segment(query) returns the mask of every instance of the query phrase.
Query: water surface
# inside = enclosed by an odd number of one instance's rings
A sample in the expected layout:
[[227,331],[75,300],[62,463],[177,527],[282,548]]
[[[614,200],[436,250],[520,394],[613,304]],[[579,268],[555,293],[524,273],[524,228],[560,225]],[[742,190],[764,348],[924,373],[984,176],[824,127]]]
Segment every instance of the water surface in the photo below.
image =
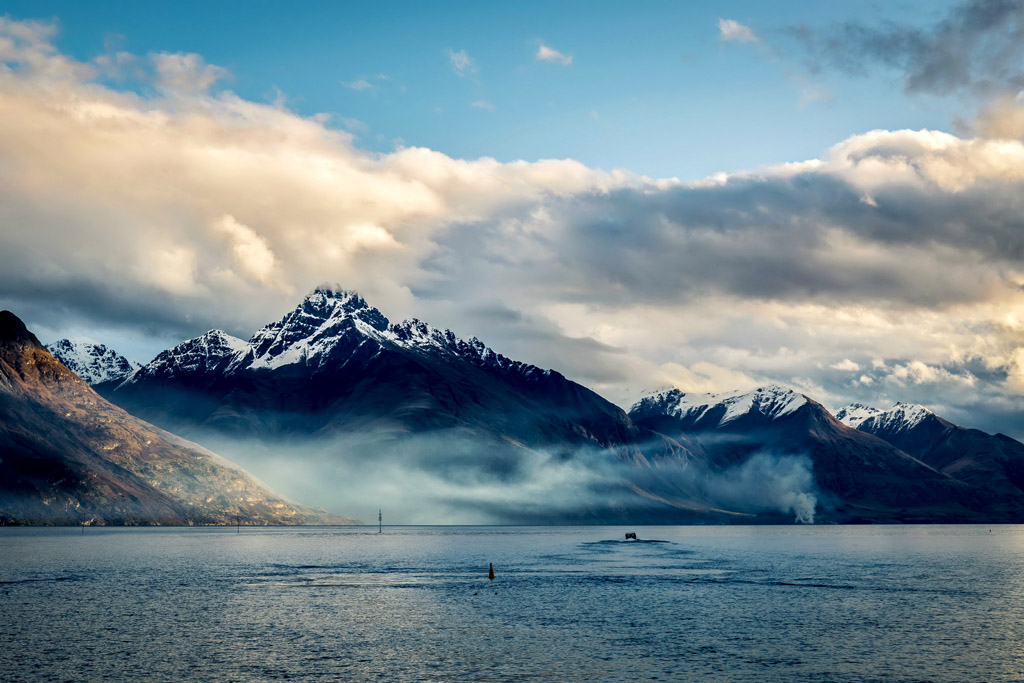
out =
[[[388,527],[378,536],[376,528],[164,529],[0,529],[0,681],[114,681],[323,681],[1024,681],[1024,526],[878,526],[860,527]],[[641,542],[623,541],[625,531],[637,531]],[[488,563],[494,563],[497,579],[487,580]]]

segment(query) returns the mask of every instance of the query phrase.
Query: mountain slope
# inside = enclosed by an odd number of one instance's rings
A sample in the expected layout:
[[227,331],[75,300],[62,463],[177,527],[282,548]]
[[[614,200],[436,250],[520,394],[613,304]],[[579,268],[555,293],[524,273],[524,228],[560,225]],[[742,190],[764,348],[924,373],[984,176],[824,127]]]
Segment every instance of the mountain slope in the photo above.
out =
[[83,380],[55,359],[11,312],[0,312],[0,517],[5,523],[212,524],[242,522],[249,524],[308,523],[339,521],[329,514],[294,504],[269,492],[251,476],[213,453],[136,419],[101,398]]
[[[1024,444],[1004,435],[993,435],[974,429],[967,429],[942,418],[923,406],[904,403],[898,403],[888,410],[870,409],[871,415],[855,422],[858,430],[874,435],[901,449],[951,477],[990,492],[999,498],[998,505],[1013,506],[1024,502]],[[848,419],[851,412],[847,407],[837,412]]]
[[[842,424],[815,401],[783,387],[769,386],[752,391],[712,395],[695,395],[673,390],[643,399],[632,408],[629,415],[639,425],[676,438],[688,437],[711,463],[720,469],[733,467],[756,454],[807,458],[825,507],[825,517],[841,521],[981,520],[991,515],[983,509],[990,501],[980,492],[922,462],[885,441]],[[1014,513],[1024,514],[1024,506]]]

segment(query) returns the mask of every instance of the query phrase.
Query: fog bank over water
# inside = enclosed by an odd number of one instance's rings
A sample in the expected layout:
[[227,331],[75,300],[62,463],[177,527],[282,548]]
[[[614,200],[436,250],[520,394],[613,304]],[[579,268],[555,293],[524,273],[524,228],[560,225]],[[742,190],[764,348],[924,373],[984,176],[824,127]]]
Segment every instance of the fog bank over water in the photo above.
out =
[[813,523],[817,498],[810,461],[806,457],[778,456],[760,452],[739,465],[716,473],[693,461],[666,459],[648,465],[622,461],[615,452],[599,448],[535,449],[483,439],[455,430],[415,435],[381,429],[329,439],[275,441],[231,438],[210,434],[193,437],[246,468],[282,495],[371,523],[381,508],[390,524],[538,524],[627,520],[639,514],[646,518],[673,510],[656,499],[684,500],[697,509],[715,508],[748,514],[771,513],[799,523]]

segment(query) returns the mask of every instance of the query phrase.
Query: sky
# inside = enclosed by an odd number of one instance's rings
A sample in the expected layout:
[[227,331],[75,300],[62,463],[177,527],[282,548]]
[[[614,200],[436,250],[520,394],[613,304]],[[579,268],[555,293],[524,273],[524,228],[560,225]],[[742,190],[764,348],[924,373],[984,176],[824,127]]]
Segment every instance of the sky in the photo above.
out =
[[314,286],[326,282],[357,290],[394,321],[413,316],[482,340],[506,355],[560,371],[623,406],[656,386],[718,392],[776,382],[792,386],[834,409],[854,400],[884,406],[894,401],[919,402],[961,424],[1024,436],[1024,0],[866,4],[849,2],[605,3],[302,3],[91,3],[6,2],[0,34],[0,305],[17,313],[45,342],[65,336],[88,336],[143,362],[172,344],[215,327],[243,337],[292,308]]

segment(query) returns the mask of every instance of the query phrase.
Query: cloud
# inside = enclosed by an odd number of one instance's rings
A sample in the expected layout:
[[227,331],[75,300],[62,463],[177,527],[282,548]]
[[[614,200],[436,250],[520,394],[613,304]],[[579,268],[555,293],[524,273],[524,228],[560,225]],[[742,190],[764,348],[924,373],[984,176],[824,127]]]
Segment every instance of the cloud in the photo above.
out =
[[564,54],[541,43],[535,55],[536,60],[545,61],[557,62],[567,66],[572,64],[573,60],[573,56]]
[[357,91],[369,90],[375,88],[373,84],[364,79],[358,79],[353,81],[342,81],[341,84],[345,87]]
[[127,318],[180,335],[216,325],[244,333],[293,303],[294,294],[325,280],[342,281],[384,306],[399,306],[413,314],[410,289],[426,276],[419,264],[437,249],[435,236],[453,222],[477,220],[564,193],[618,187],[635,180],[627,174],[595,171],[571,160],[501,163],[492,159],[458,160],[424,148],[404,148],[385,156],[355,149],[349,133],[328,127],[327,117],[300,117],[282,105],[250,102],[228,92],[208,93],[222,70],[193,57],[164,55],[162,72],[151,76],[162,88],[149,97],[95,83],[95,70],[61,54],[46,41],[54,32],[43,25],[8,23],[0,45],[8,68],[0,72],[0,154],[5,160],[0,188],[0,217],[4,222],[0,297],[11,306],[40,308],[40,302],[61,298],[98,324],[123,324]]
[[731,19],[723,19],[719,18],[718,26],[720,33],[720,38],[723,42],[760,43],[760,37],[749,27]]
[[471,107],[491,112],[495,111],[495,105],[485,100],[478,100],[470,103]]
[[286,292],[293,292],[292,288],[281,284],[278,260],[266,239],[247,226],[239,222],[232,215],[225,215],[212,224],[213,229],[225,235],[230,243],[230,255],[235,268],[244,276],[264,285],[279,287],[283,286]]
[[830,405],[884,398],[928,403],[955,420],[1012,433],[1024,414],[1020,344],[1024,334],[1024,142],[1018,139],[966,138],[931,130],[870,131],[839,142],[813,159],[689,182],[594,169],[572,160],[512,161],[456,159],[422,147],[401,147],[388,155],[363,151],[326,116],[303,117],[276,103],[253,102],[216,87],[224,73],[200,59],[180,55],[148,73],[149,87],[116,88],[100,78],[100,66],[64,55],[53,44],[53,26],[0,21],[0,159],[0,304],[56,336],[69,327],[117,347],[116,329],[127,340],[145,334],[157,349],[215,326],[243,336],[295,305],[295,298],[321,281],[339,281],[359,291],[394,320],[415,315],[467,337],[476,335],[505,355],[559,370],[620,402],[644,387],[673,383],[687,389],[720,390],[772,381],[810,386]]
[[923,26],[888,21],[872,24],[851,20],[821,30],[804,25],[789,28],[789,32],[807,52],[809,63],[813,70],[829,68],[852,74],[863,74],[873,65],[901,72],[905,91],[942,95],[965,90],[987,94],[1024,88],[1024,3],[1019,0],[968,0],[951,9],[935,23]]
[[1024,89],[1015,95],[1005,94],[996,97],[981,108],[973,121],[960,123],[968,134],[976,134],[990,137],[1008,139],[1019,139],[1024,138]]
[[465,50],[454,51],[449,47],[446,52],[452,67],[457,76],[462,77],[468,74],[474,73],[476,69],[475,63]]
[[186,95],[196,95],[206,93],[214,83],[228,76],[229,72],[224,68],[206,63],[200,55],[193,53],[153,53],[150,57],[155,67],[157,77],[155,83],[157,87],[168,92]]

